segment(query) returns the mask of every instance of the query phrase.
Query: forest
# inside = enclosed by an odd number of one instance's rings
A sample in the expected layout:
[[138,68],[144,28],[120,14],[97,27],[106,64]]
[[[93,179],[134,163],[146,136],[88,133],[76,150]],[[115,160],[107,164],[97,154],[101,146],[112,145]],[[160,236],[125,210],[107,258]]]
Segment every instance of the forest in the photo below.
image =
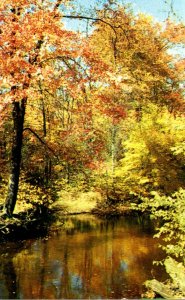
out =
[[[162,24],[146,14],[135,14],[130,5],[122,4],[118,1],[103,1],[100,6],[94,7],[91,11],[79,10],[75,7],[75,2],[64,0],[1,0],[0,5],[0,192],[1,222],[12,222],[16,215],[27,210],[40,212],[62,206],[63,202],[76,198],[82,212],[96,200],[93,212],[101,215],[122,214],[135,211],[141,214],[147,213],[160,224],[157,229],[156,237],[163,238],[165,242],[164,249],[167,255],[164,265],[171,278],[170,286],[177,290],[180,296],[185,296],[185,135],[184,113],[185,111],[184,92],[185,59],[183,55],[185,40],[185,25],[177,19],[168,17]],[[66,29],[65,22],[69,19],[79,19],[87,24],[82,31]]]

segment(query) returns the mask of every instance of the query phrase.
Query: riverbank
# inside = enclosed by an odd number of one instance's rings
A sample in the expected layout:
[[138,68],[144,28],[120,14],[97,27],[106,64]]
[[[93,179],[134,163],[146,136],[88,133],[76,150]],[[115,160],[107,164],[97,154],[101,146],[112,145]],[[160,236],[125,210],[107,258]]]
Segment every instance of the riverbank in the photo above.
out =
[[127,202],[115,201],[111,202],[111,201],[104,198],[99,192],[93,191],[88,192],[76,191],[74,190],[73,192],[69,192],[65,191],[60,192],[60,196],[56,202],[51,206],[54,210],[62,212],[65,215],[78,214],[89,213],[98,215],[103,216],[107,216],[126,215],[133,214],[133,210],[131,207],[131,203]]
[[92,191],[88,192],[76,191],[71,192],[63,191],[60,193],[60,197],[50,205],[46,206],[40,204],[34,205],[24,203],[20,201],[17,201],[16,207],[12,218],[8,218],[1,210],[0,219],[0,241],[23,239],[37,235],[41,235],[46,234],[48,229],[52,223],[58,221],[59,226],[61,229],[62,224],[59,220],[64,216],[80,214],[90,214],[97,215],[103,217],[109,217],[125,215],[129,215],[134,213],[129,204],[117,203],[112,204],[108,204],[102,197],[100,193]]
[[52,208],[53,210],[62,212],[65,215],[71,214],[92,213],[93,210],[97,207],[98,203],[101,203],[102,199],[100,193],[94,192],[93,191],[85,192],[75,190],[69,192],[65,190],[60,192],[60,195],[57,200],[53,203]]
[[11,218],[7,217],[7,215],[2,212],[1,211],[0,218],[0,242],[12,240],[22,240],[38,236],[42,236],[46,234],[49,227],[52,222],[53,218],[51,212],[45,207],[34,207],[34,208],[22,210],[22,211],[15,212]]

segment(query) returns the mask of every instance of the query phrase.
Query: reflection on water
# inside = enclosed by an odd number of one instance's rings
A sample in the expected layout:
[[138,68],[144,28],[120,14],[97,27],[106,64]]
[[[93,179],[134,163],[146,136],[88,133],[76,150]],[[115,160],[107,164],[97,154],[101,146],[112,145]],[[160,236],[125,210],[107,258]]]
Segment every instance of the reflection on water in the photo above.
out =
[[85,299],[90,298],[94,299],[117,298],[140,298],[143,289],[142,284],[145,280],[155,277],[160,280],[164,275],[157,268],[152,265],[152,261],[160,258],[161,254],[151,233],[132,219],[119,218],[118,220],[102,220],[92,216],[83,215],[85,216],[72,216],[65,219],[64,224],[64,228],[59,232],[52,232],[47,238],[25,241],[22,245],[8,244],[1,245],[0,256],[1,254],[0,269],[0,298],[9,299],[26,299],[30,298],[45,299]]

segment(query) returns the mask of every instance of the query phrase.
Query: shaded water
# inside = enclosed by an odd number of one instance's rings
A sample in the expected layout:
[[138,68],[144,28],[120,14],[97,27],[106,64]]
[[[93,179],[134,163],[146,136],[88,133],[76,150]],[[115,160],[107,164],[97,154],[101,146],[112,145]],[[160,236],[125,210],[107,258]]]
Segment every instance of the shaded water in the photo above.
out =
[[61,230],[51,231],[48,237],[29,240],[22,242],[0,244],[0,299],[26,299],[30,298],[45,299],[85,299],[90,298],[94,299],[127,298],[140,298],[143,291],[143,282],[148,279],[155,277],[160,280],[165,276],[158,268],[153,266],[152,261],[157,260],[161,258],[161,253],[157,246],[157,241],[152,238],[152,234],[150,226],[144,226],[140,224],[134,219],[121,218],[112,220],[104,220],[88,215],[66,217],[64,224]]

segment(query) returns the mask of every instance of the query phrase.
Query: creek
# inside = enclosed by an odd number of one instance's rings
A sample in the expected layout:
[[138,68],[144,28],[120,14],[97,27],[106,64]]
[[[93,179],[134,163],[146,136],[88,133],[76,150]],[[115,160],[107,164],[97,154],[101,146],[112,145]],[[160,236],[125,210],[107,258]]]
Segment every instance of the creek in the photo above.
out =
[[63,225],[58,228],[57,223],[52,226],[47,236],[20,241],[1,243],[0,248],[0,299],[107,299],[136,298],[140,299],[144,289],[143,283],[148,279],[156,278],[163,281],[166,277],[165,271],[158,266],[153,265],[153,260],[160,260],[163,256],[162,250],[159,249],[157,240],[153,238],[153,226],[148,222],[139,222],[137,218],[133,217],[122,217],[110,219],[104,219],[91,215],[76,215],[63,217],[62,222]]

